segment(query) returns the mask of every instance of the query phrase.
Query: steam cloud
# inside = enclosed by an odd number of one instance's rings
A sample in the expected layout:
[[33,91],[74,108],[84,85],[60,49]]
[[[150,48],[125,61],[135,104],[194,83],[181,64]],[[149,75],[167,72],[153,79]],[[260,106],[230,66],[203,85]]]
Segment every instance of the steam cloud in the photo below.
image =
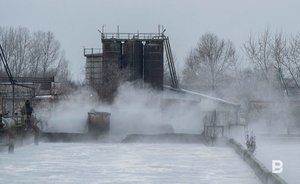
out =
[[88,112],[92,110],[111,113],[111,122],[110,135],[123,138],[129,134],[139,133],[144,134],[170,133],[174,131],[178,133],[193,133],[199,134],[203,131],[202,116],[200,112],[200,108],[191,107],[189,103],[181,103],[174,105],[168,105],[168,109],[163,106],[164,98],[168,98],[168,94],[153,90],[149,88],[140,89],[129,83],[125,83],[119,87],[118,94],[113,104],[109,105],[99,102],[97,97],[94,92],[87,89],[82,89],[77,91],[65,98],[59,101],[49,108],[49,104],[42,105],[35,110],[44,123],[42,129],[47,132],[81,133],[85,133],[87,130],[86,124]]

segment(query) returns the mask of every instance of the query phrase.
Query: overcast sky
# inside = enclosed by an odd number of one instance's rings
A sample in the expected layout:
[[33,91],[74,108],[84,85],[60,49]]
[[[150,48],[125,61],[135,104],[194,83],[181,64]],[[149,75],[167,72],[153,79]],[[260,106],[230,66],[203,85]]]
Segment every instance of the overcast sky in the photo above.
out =
[[158,28],[158,24],[162,24],[167,29],[166,34],[170,36],[170,40],[173,51],[177,58],[177,65],[182,66],[185,58],[191,48],[195,46],[201,35],[207,32],[212,32],[221,37],[232,40],[238,49],[251,33],[261,33],[267,27],[274,31],[282,31],[288,33],[297,33],[300,29],[299,13],[300,9],[300,0],[181,0],[0,0],[0,26],[22,26],[27,27],[32,31],[42,30],[47,31],[49,30],[54,32],[71,63],[70,67],[73,79],[84,79],[84,66],[83,47],[100,47],[101,44],[99,30],[105,23],[105,32],[116,32],[118,24],[120,27],[120,32],[157,32]]

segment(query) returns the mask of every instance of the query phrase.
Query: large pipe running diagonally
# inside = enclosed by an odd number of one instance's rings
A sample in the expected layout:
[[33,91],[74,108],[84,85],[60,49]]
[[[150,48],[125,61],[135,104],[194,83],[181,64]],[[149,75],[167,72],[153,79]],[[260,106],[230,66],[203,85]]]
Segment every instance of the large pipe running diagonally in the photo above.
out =
[[36,89],[35,88],[28,86],[20,84],[17,83],[13,78],[11,71],[9,67],[8,62],[3,49],[2,45],[0,43],[0,58],[3,64],[7,75],[10,83],[11,83],[12,87],[12,113],[14,113],[14,109],[15,93],[15,86],[19,86],[32,89]]
[[6,57],[4,53],[2,45],[0,43],[0,50],[1,50],[0,54],[1,60],[4,66],[6,72],[8,76],[9,80],[13,86],[15,83],[15,81],[14,81],[9,67],[8,64]]
[[0,51],[1,49],[0,56],[1,60],[3,64],[9,80],[12,86],[12,96],[13,94],[12,101],[12,113],[14,113],[14,109],[15,93],[15,80],[14,82],[13,77],[12,75],[9,67],[8,64],[7,60],[5,55],[1,44],[0,45]]

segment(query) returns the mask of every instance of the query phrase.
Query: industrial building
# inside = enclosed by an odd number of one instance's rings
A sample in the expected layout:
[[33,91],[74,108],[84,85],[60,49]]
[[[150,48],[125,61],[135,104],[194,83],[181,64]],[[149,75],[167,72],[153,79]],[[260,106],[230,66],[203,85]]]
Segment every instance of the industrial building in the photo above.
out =
[[[112,102],[116,94],[119,84],[125,81],[131,81],[142,87],[149,86],[157,90],[163,90],[162,96],[158,97],[160,100],[162,112],[166,112],[171,109],[187,104],[189,108],[193,108],[198,110],[198,119],[193,123],[198,124],[202,121],[205,126],[203,130],[196,130],[199,132],[206,130],[205,134],[220,132],[223,136],[224,131],[229,132],[230,127],[235,126],[240,126],[239,121],[239,113],[240,105],[217,98],[179,88],[169,38],[162,33],[105,33],[101,32],[102,49],[96,48],[84,48],[84,55],[86,58],[86,78],[87,82],[98,94],[102,101]],[[164,66],[168,66],[171,82],[170,86],[164,85]],[[163,122],[168,123],[168,118]]]
[[168,37],[163,34],[165,33],[101,33],[102,49],[88,48],[84,48],[84,55],[86,58],[86,79],[89,85],[95,90],[96,90],[100,98],[107,101],[112,101],[120,82],[125,81],[141,81],[142,85],[147,84],[158,90],[162,90],[164,83],[164,55],[166,55],[172,81],[172,87],[178,88],[178,84],[171,49]]

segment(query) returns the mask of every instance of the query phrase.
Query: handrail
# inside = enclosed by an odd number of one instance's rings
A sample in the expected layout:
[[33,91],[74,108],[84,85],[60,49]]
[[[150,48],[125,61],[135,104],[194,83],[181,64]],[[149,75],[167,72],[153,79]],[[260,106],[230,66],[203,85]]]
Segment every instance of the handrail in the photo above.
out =
[[178,88],[178,79],[176,73],[175,65],[174,64],[174,60],[170,44],[169,39],[169,38],[164,36],[165,41],[165,45],[164,45],[165,47],[167,59],[169,70],[172,82],[172,87],[174,88]]
[[88,55],[101,54],[101,48],[84,48],[84,56]]
[[156,39],[164,39],[164,35],[159,33],[102,33],[101,36],[102,39],[109,39],[113,38],[118,39],[139,39],[143,40]]

